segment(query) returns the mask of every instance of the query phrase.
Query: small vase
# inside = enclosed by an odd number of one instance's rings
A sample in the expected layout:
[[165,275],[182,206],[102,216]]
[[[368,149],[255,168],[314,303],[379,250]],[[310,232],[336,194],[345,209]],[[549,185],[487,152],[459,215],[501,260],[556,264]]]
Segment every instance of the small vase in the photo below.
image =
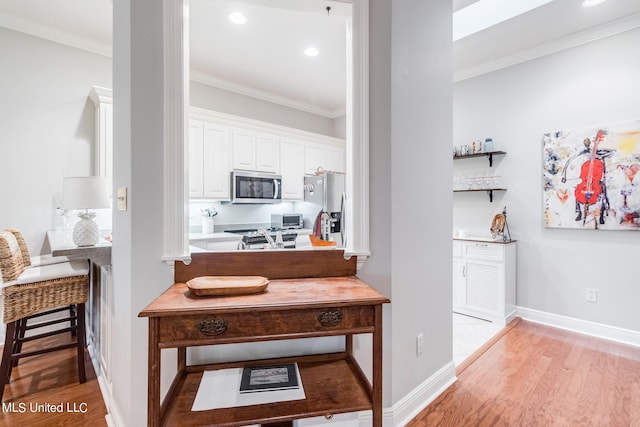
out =
[[214,217],[203,217],[202,222],[202,234],[212,234],[214,231]]

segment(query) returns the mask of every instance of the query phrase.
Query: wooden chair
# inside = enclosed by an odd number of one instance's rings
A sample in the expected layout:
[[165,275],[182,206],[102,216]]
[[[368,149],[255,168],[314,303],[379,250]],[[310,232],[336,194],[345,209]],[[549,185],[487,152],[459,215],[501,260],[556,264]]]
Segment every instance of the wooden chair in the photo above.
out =
[[[0,402],[2,399],[5,386],[10,380],[12,368],[18,359],[69,348],[76,347],[79,378],[80,383],[86,382],[84,356],[86,348],[85,331],[85,306],[89,290],[89,264],[83,260],[44,265],[25,269],[23,255],[17,240],[12,232],[4,231],[0,233],[0,269],[2,285],[3,321],[6,325],[5,341],[0,366]],[[22,343],[32,341],[67,332],[76,332],[75,342],[29,351],[22,352]],[[55,312],[67,310],[71,305],[77,309],[68,317],[44,321],[28,325],[27,321]],[[51,327],[59,324],[63,325],[58,329],[46,331],[27,336],[23,333],[44,327]]]
[[[51,254],[40,255],[32,257],[23,235],[20,230],[13,228],[5,228],[5,231],[11,232],[15,237],[22,254],[23,264],[25,268],[39,267],[52,264],[58,264],[70,261],[70,258],[66,256],[54,256]],[[26,332],[26,318],[18,322],[16,330],[19,338],[23,338]],[[71,318],[75,318],[76,314],[75,312],[76,308],[74,304],[68,307]],[[16,350],[20,353],[21,345],[21,341],[19,339]],[[71,332],[72,337],[76,337],[76,331],[74,328]],[[13,366],[18,366],[18,358],[13,362]],[[56,311],[63,311],[65,308],[61,308]],[[72,321],[72,326],[75,325],[75,321]]]
[[18,229],[12,228],[5,228],[5,231],[11,232],[15,237],[21,252],[23,260],[23,264],[25,268],[32,267],[38,267],[46,265],[62,263],[70,261],[70,258],[65,256],[54,256],[50,254],[41,255],[32,257],[22,233]]

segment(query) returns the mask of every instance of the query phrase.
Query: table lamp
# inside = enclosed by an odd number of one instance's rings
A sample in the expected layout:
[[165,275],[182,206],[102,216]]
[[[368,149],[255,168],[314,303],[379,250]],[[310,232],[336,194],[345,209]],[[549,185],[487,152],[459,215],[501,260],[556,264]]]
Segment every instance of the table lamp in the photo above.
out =
[[93,212],[89,212],[89,209],[95,209],[110,208],[110,202],[107,194],[106,179],[102,177],[92,176],[87,177],[65,177],[63,181],[63,193],[62,208],[69,210],[83,209],[85,210],[77,215],[81,218],[76,224],[73,231],[73,242],[78,246],[94,246],[99,240],[99,231],[98,224],[92,219],[97,215]]

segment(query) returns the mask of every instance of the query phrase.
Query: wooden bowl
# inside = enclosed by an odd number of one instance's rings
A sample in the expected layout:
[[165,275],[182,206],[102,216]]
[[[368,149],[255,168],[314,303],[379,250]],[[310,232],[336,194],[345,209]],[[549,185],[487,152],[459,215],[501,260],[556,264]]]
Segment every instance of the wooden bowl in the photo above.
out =
[[267,278],[260,276],[200,276],[187,281],[186,285],[193,294],[197,296],[213,296],[242,295],[263,292],[267,287],[269,283]]

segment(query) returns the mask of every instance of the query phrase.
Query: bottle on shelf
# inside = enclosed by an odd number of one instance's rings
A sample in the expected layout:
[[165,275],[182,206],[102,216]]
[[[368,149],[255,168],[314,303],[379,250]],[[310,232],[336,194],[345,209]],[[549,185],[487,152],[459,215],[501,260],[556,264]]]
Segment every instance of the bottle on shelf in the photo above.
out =
[[493,142],[492,138],[486,138],[484,144],[483,151],[485,152],[489,152],[493,151]]

